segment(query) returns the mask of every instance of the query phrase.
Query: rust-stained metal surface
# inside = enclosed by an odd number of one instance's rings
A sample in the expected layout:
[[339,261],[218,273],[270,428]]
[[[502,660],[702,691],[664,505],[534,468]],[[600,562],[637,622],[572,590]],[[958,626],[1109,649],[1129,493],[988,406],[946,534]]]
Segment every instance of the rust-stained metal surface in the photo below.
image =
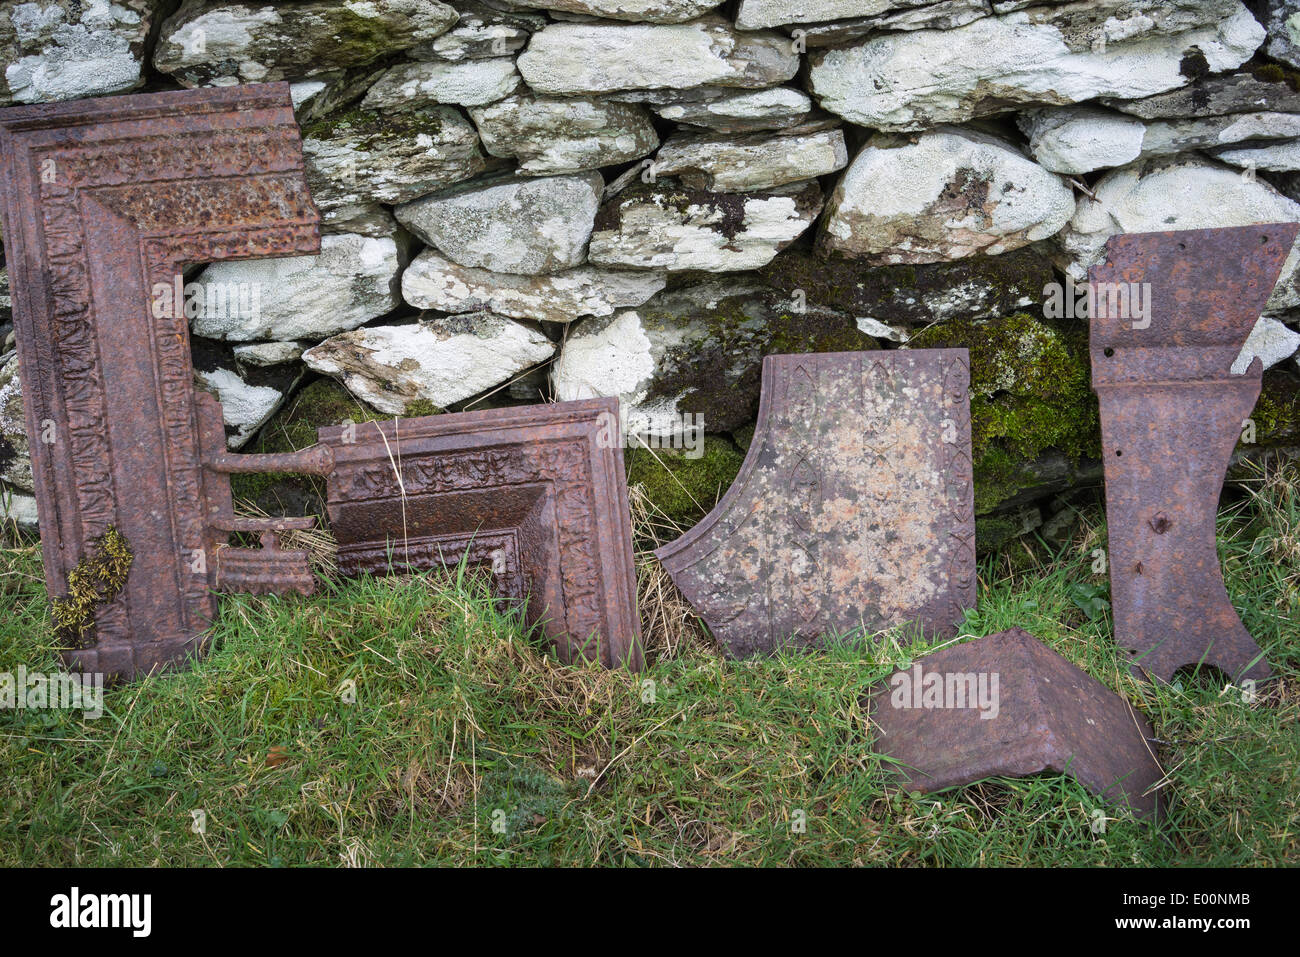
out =
[[719,504],[694,529],[655,553],[730,656],[741,657],[767,652],[786,644],[805,645],[863,628],[870,632],[913,621],[929,633],[949,634],[976,597],[968,354],[964,348],[768,356],[764,361],[759,417],[749,452],[735,481]]
[[[1132,660],[1132,671],[1169,682],[1178,668],[1205,662],[1235,678],[1267,679],[1271,670],[1229,600],[1217,560],[1215,526],[1218,502],[1230,457],[1261,390],[1262,364],[1257,357],[1242,376],[1229,371],[1272,290],[1300,225],[1288,223],[1221,229],[1118,235],[1108,242],[1105,262],[1089,271],[1096,306],[1092,311],[1090,344],[1093,384],[1100,401],[1109,539],[1111,588],[1116,641]],[[1150,313],[1124,308],[1117,291],[1145,292]]]
[[327,509],[338,547],[338,567],[343,574],[376,573],[456,565],[461,561],[490,570],[496,594],[524,605],[526,621],[539,624],[563,661],[595,660],[607,667],[642,667],[636,600],[636,581],[617,398],[606,398],[322,428],[319,442],[333,452],[334,466],[327,479]]
[[929,792],[970,784],[994,776],[1020,777],[1046,771],[1068,774],[1093,792],[1146,818],[1157,813],[1159,802],[1155,786],[1161,777],[1151,724],[1126,701],[1020,628],[1016,628],[930,653],[894,675],[868,693],[871,717],[879,732],[874,750],[897,761],[895,768],[906,790]]
[[[316,581],[306,551],[281,549],[280,533],[294,529],[310,529],[316,525],[313,517],[258,518],[234,515],[229,475],[238,472],[293,472],[324,475],[333,467],[329,449],[317,445],[301,452],[276,455],[243,455],[227,451],[221,406],[214,396],[200,392],[195,395],[203,463],[203,506],[206,511],[205,561],[211,564],[210,578],[216,590],[257,594],[281,594],[292,592],[307,596],[315,592]],[[232,547],[228,543],[231,532],[257,534],[262,548]]]
[[0,170],[5,240],[47,585],[52,598],[66,595],[68,573],[110,525],[123,535],[134,557],[124,588],[96,610],[90,646],[67,652],[72,665],[126,679],[197,651],[215,610],[214,586],[307,589],[302,555],[273,547],[261,558],[235,553],[223,566],[217,555],[232,523],[220,407],[196,399],[184,309],[155,310],[154,289],[175,284],[184,264],[319,252],[319,217],[305,185],[299,136],[286,83],[106,98],[0,110]]

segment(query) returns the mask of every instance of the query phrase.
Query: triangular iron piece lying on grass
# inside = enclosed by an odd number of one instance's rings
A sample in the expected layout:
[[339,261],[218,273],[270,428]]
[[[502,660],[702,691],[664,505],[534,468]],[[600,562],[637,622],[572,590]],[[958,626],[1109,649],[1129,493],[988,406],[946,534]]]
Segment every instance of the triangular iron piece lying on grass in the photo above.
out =
[[1262,364],[1257,357],[1242,376],[1230,371],[1274,286],[1300,226],[1286,223],[1235,228],[1119,235],[1108,240],[1105,262],[1090,270],[1092,376],[1100,401],[1109,539],[1111,588],[1116,641],[1131,658],[1133,671],[1170,682],[1178,668],[1207,662],[1234,678],[1266,679],[1272,672],[1229,600],[1217,559],[1215,525],[1220,494],[1229,460],[1261,390]]
[[712,512],[686,534],[655,553],[730,656],[740,657],[771,651],[787,643],[806,645],[863,628],[871,632],[912,621],[929,633],[950,634],[976,598],[968,352],[962,348],[768,356],[764,361],[759,415],[750,449],[735,482]]
[[320,429],[320,442],[334,452],[334,468],[327,479],[328,513],[337,542],[339,570],[352,575],[469,564],[489,569],[497,595],[525,604],[528,623],[540,622],[562,661],[595,660],[608,667],[641,668],[642,660],[636,604],[636,581],[617,398],[600,399],[440,415]]
[[869,693],[871,716],[879,731],[875,751],[895,759],[905,789],[929,792],[970,784],[992,776],[1020,777],[1046,771],[1069,774],[1091,791],[1115,803],[1129,806],[1138,817],[1155,816],[1159,802],[1152,788],[1162,776],[1154,751],[1152,726],[1130,704],[1025,631],[1017,628],[938,650],[900,671]]
[[[72,665],[124,679],[179,660],[197,650],[216,609],[214,587],[259,591],[308,591],[315,586],[303,552],[279,550],[273,535],[303,521],[235,518],[230,507],[229,472],[320,469],[322,450],[277,457],[228,455],[219,403],[195,397],[185,303],[158,295],[181,286],[184,265],[221,260],[310,254],[319,251],[319,217],[305,184],[300,141],[287,83],[135,95],[0,110],[0,173],[6,248],[47,588],[54,603],[56,627]],[[269,549],[225,549],[231,531],[264,532]]]

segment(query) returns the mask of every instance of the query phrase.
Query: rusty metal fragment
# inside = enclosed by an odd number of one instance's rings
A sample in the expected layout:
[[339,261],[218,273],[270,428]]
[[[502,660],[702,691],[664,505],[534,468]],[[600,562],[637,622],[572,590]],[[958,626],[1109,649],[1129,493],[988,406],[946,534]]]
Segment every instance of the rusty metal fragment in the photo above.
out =
[[1046,771],[1067,774],[1107,801],[1130,807],[1136,816],[1149,817],[1158,813],[1158,794],[1154,786],[1163,777],[1154,750],[1154,732],[1149,722],[1126,701],[1020,628],[1016,628],[930,653],[869,692],[871,719],[879,730],[876,751],[897,761],[896,769],[906,789],[929,792],[966,785],[994,776],[1020,777]]
[[[277,549],[275,533],[300,524],[294,520],[236,520],[230,507],[229,472],[292,464],[227,455],[219,403],[195,393],[185,310],[159,308],[155,290],[176,285],[187,263],[319,252],[319,216],[305,186],[300,143],[286,84],[128,96],[0,110],[0,171],[5,239],[47,587],[52,599],[66,596],[69,572],[111,525],[124,538],[133,558],[125,585],[95,609],[92,635],[85,647],[67,650],[72,665],[126,679],[196,652],[215,611],[214,587],[309,591],[311,579],[303,553]],[[270,547],[261,551],[223,548],[231,531],[266,532]],[[327,467],[319,453],[291,465],[295,471]]]
[[1233,228],[1121,235],[1109,239],[1105,262],[1090,270],[1092,378],[1100,403],[1109,537],[1111,586],[1116,642],[1131,659],[1132,672],[1170,681],[1179,668],[1200,663],[1215,665],[1232,678],[1266,679],[1272,671],[1228,599],[1216,553],[1215,522],[1219,498],[1230,457],[1261,390],[1262,364],[1257,357],[1242,376],[1230,370],[1273,288],[1300,225],[1287,223]]
[[491,571],[494,593],[524,607],[526,622],[539,623],[562,661],[594,660],[607,667],[642,667],[631,533],[617,399],[606,398],[321,428],[318,440],[333,452],[334,466],[327,479],[327,509],[338,546],[338,566],[343,574],[384,573],[467,563]]
[[712,512],[688,533],[655,553],[730,656],[743,658],[788,644],[805,646],[859,629],[874,632],[910,621],[928,633],[949,634],[976,597],[968,352],[962,348],[768,356],[764,361],[759,417],[750,449],[735,482]]

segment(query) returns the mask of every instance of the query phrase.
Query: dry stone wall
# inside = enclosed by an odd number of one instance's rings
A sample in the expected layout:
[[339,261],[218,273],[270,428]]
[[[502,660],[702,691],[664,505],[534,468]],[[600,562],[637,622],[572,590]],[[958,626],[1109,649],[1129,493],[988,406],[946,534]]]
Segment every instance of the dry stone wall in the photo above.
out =
[[[1096,482],[1097,414],[1087,381],[1086,319],[1053,307],[1051,288],[1082,279],[1113,233],[1300,219],[1300,4],[1292,0],[565,0],[267,0],[3,0],[0,4],[0,104],[22,104],[154,90],[288,80],[301,129],[309,182],[326,227],[321,256],[210,265],[186,277],[196,292],[192,332],[197,384],[222,398],[231,448],[278,451],[311,442],[313,424],[606,394],[621,397],[631,431],[669,443],[703,420],[705,459],[660,454],[708,499],[729,482],[752,429],[765,353],[961,345],[971,349],[973,422],[982,546],[1041,526],[1055,534],[1072,490]],[[1268,366],[1255,432],[1258,446],[1300,447],[1300,256],[1294,253],[1247,350]],[[34,523],[20,383],[9,337],[0,371],[0,483],[9,516]],[[309,509],[312,500],[278,485],[245,487],[266,508]],[[633,473],[653,484],[658,466],[631,454]]]

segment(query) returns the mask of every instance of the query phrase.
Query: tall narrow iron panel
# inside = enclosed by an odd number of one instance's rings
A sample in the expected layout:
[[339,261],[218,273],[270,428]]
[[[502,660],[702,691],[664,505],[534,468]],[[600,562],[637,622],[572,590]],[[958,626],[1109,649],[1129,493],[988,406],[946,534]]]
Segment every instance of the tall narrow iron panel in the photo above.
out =
[[[1168,681],[1181,666],[1213,664],[1233,678],[1265,679],[1272,671],[1229,600],[1217,558],[1215,524],[1221,489],[1230,457],[1261,390],[1262,364],[1257,357],[1243,375],[1230,371],[1274,286],[1300,226],[1288,223],[1221,229],[1118,235],[1108,241],[1105,261],[1089,272],[1094,301],[1090,346],[1094,389],[1100,401],[1109,539],[1111,588],[1116,642],[1132,658],[1132,671]],[[1150,311],[1137,316],[1131,301],[1145,292]]]

